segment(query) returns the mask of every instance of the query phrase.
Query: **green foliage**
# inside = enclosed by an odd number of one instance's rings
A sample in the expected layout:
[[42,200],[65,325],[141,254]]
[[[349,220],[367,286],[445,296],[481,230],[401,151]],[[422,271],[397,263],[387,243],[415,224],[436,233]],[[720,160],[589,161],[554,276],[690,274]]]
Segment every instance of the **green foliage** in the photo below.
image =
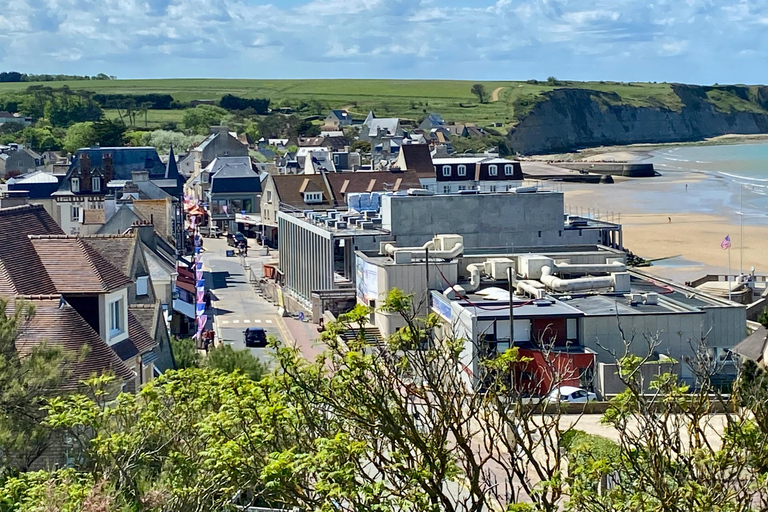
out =
[[369,141],[361,140],[355,140],[350,146],[350,151],[355,152],[359,152],[363,154],[369,154],[371,151],[371,145]]
[[177,369],[199,368],[201,363],[201,355],[197,349],[195,340],[191,338],[179,338],[173,337],[171,340],[171,347],[176,365]]
[[231,373],[236,371],[240,371],[246,376],[255,381],[259,381],[266,372],[265,366],[247,350],[235,350],[229,345],[224,345],[210,350],[205,359],[205,365],[209,368],[221,371],[225,373]]
[[17,334],[34,315],[34,308],[20,300],[10,304],[7,299],[0,298],[0,478],[9,470],[24,470],[39,457],[48,445],[53,431],[41,421],[46,416],[40,405],[46,398],[55,395],[59,386],[69,377],[63,368],[66,361],[75,361],[78,355],[66,354],[61,350],[44,344],[34,347],[21,357],[15,343]]
[[184,110],[182,121],[185,129],[194,134],[207,134],[211,126],[221,125],[227,117],[227,111],[219,107],[208,105],[199,105],[194,108]]
[[0,511],[7,512],[38,512],[47,511],[68,512],[80,512],[86,510],[112,510],[111,505],[113,501],[102,485],[95,485],[90,475],[69,468],[63,470],[51,472],[42,471],[25,473],[9,478],[0,484]]
[[479,83],[473,85],[470,92],[477,97],[480,103],[487,103],[489,96],[486,90],[484,85]]
[[85,122],[81,123],[75,123],[68,128],[63,143],[63,149],[73,154],[77,149],[92,146],[97,142],[97,136],[93,122]]
[[177,153],[186,151],[203,140],[201,135],[187,135],[180,132],[164,130],[156,130],[148,132],[144,131],[140,132],[129,132],[129,137],[133,146],[149,146],[154,147],[162,154],[168,154],[172,145]]

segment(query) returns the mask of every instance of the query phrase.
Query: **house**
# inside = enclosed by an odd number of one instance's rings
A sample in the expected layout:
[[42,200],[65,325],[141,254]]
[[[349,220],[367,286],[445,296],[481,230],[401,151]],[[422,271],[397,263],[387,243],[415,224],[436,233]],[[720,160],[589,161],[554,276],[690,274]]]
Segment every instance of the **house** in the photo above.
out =
[[32,118],[22,116],[18,114],[14,114],[7,111],[0,111],[0,126],[1,126],[7,123],[17,123],[23,126],[30,126],[32,122]]
[[81,353],[87,347],[84,358],[69,362],[68,368],[73,374],[68,386],[73,389],[77,387],[77,378],[114,371],[126,390],[133,391],[153,377],[154,366],[141,356],[154,350],[156,344],[141,327],[133,324],[128,313],[128,289],[134,282],[82,239],[65,235],[40,205],[26,205],[13,208],[0,209],[0,296],[13,303],[18,299],[34,301],[37,307],[35,317],[22,329],[18,346],[22,352],[32,346],[45,342],[57,344],[75,353]]
[[315,174],[283,175],[270,175],[265,181],[261,201],[261,217],[265,228],[264,232],[266,242],[273,246],[277,243],[278,211],[297,211],[309,209],[320,211],[335,208],[346,208],[349,194],[363,194],[404,191],[410,188],[420,188],[419,176],[414,172],[380,171],[378,172],[323,172]]
[[316,136],[308,137],[301,136],[297,138],[297,146],[300,148],[318,148],[322,146],[325,140],[325,137]]
[[324,149],[320,150],[312,150],[307,152],[304,159],[304,174],[333,173],[337,171],[333,159],[328,151]]
[[429,146],[425,144],[408,144],[402,146],[397,159],[392,167],[401,170],[407,170],[419,173],[419,175],[434,176],[434,167],[431,156]]
[[175,199],[181,194],[183,180],[179,173],[172,150],[167,164],[163,164],[154,147],[95,147],[81,149],[76,152],[66,175],[62,180],[59,188],[53,195],[57,204],[57,213],[55,217],[65,231],[70,234],[93,234],[108,220],[104,211],[106,196],[121,188],[134,178],[134,172]]
[[447,194],[470,190],[476,190],[482,192],[504,192],[521,186],[523,178],[520,162],[498,158],[478,157],[455,157],[453,158],[433,158],[434,180],[423,180],[424,187],[440,194]]
[[228,131],[227,127],[217,126],[219,127],[211,127],[211,133],[203,142],[189,152],[193,155],[194,163],[193,175],[196,174],[206,167],[214,160],[219,157],[239,157],[248,156],[248,146],[240,141],[235,134]]
[[12,177],[34,171],[38,168],[44,165],[43,157],[30,149],[26,148],[22,145],[14,143],[6,146],[0,146],[0,178]]
[[324,123],[324,127],[330,130],[339,130],[343,127],[352,125],[352,119],[349,113],[345,110],[331,110],[325,119]]
[[419,124],[418,128],[427,132],[428,132],[436,128],[443,128],[446,124],[444,120],[440,114],[435,113],[431,113]]
[[370,141],[373,145],[375,141],[390,137],[403,137],[405,131],[401,128],[399,118],[376,118],[371,111],[363,124],[360,134],[360,140]]
[[211,223],[231,232],[237,231],[236,220],[236,214],[253,214],[258,212],[261,189],[261,181],[258,173],[253,170],[249,159],[245,160],[237,157],[223,157],[215,160],[210,167],[210,187],[206,194],[206,200],[210,207]]
[[8,179],[6,183],[9,191],[19,191],[24,190],[28,192],[28,199],[35,204],[42,204],[48,214],[55,218],[58,212],[56,200],[53,195],[59,188],[61,180],[64,176],[56,176],[50,173],[43,171],[35,171],[30,173],[24,174]]

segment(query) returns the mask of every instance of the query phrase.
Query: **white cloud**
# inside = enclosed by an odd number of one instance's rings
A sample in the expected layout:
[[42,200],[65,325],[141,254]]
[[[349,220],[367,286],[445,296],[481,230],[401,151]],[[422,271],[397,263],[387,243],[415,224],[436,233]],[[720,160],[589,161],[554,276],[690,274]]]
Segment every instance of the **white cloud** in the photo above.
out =
[[287,6],[280,0],[263,0],[13,0],[0,12],[0,68],[31,72],[106,73],[124,77],[157,76],[264,76],[265,70],[273,77],[365,77],[499,79],[543,78],[552,75],[564,78],[711,82],[759,81],[768,37],[768,6],[763,2],[712,0],[522,0],[306,0]]

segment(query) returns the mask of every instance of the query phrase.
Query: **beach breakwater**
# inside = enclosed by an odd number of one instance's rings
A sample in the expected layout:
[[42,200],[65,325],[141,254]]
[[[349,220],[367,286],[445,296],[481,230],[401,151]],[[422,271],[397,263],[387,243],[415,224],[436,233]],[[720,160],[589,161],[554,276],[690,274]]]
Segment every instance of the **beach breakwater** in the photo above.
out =
[[[617,93],[571,88],[556,89],[543,94],[544,98],[507,134],[513,151],[523,154],[537,154],[572,151],[576,149],[606,145],[621,145],[637,143],[662,143],[694,141],[727,134],[749,134],[768,133],[768,86],[723,86],[715,87],[673,84],[671,88],[680,101],[677,109],[659,106],[635,106],[625,103]],[[722,101],[723,90],[728,93],[729,102]]]

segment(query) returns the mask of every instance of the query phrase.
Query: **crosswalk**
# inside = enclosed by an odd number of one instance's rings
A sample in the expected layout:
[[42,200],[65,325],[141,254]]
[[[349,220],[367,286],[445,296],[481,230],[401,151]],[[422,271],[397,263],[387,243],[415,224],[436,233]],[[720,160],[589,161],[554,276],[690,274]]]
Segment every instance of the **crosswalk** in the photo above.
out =
[[231,324],[235,325],[240,324],[263,324],[261,323],[268,324],[274,324],[273,320],[269,319],[239,319],[229,320],[223,319],[218,321],[220,324],[225,325]]

